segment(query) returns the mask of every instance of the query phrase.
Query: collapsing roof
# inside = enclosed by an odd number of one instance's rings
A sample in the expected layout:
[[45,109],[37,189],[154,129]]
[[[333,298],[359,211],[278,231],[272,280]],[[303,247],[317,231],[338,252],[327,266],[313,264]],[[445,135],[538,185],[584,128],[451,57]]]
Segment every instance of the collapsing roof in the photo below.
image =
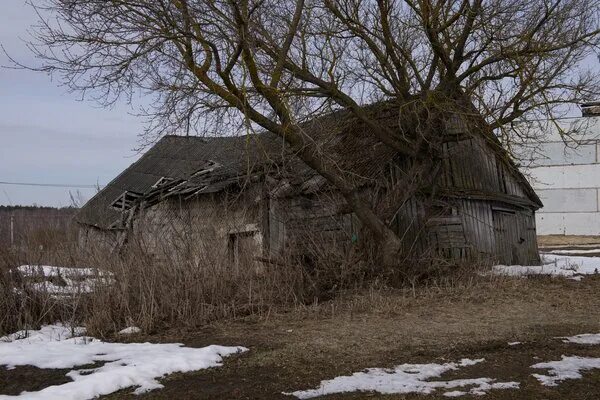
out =
[[222,137],[206,138],[183,136],[165,136],[137,161],[119,175],[84,205],[76,217],[77,222],[103,229],[115,228],[114,223],[120,219],[123,210],[129,209],[135,202],[143,197],[150,198],[152,194],[160,194],[164,198],[172,195],[187,196],[199,193],[209,193],[216,192],[238,182],[240,178],[256,172],[281,155],[284,149],[282,140],[270,134],[262,134],[234,137]]
[[[217,192],[255,174],[263,173],[270,168],[276,168],[279,174],[286,169],[293,171],[292,177],[307,180],[318,174],[292,154],[281,138],[269,132],[257,134],[222,137],[165,136],[136,162],[119,175],[85,205],[75,218],[79,223],[103,229],[119,228],[122,212],[141,200],[155,199],[173,196],[192,196],[197,194]],[[309,121],[303,125],[305,132],[313,141],[317,142],[324,157],[334,158],[334,163],[355,178],[369,179],[375,176],[383,163],[393,156],[391,151],[377,142],[367,128],[348,117],[348,112],[342,110]],[[340,141],[340,134],[351,130],[352,135],[345,135],[348,140]],[[387,110],[377,112],[380,117]]]
[[[247,180],[250,177],[274,172],[289,179],[296,178],[298,183],[321,177],[290,152],[283,139],[270,132],[242,136],[216,137],[165,136],[136,162],[119,175],[85,205],[75,218],[80,223],[102,229],[121,228],[123,212],[143,201],[145,206],[150,206],[168,197],[175,196],[186,198],[207,193],[214,193]],[[368,127],[358,121],[347,111],[339,111],[303,124],[304,132],[317,146],[323,157],[328,157],[359,185],[377,177],[385,165],[397,155],[390,147],[380,144]],[[488,139],[489,150],[497,153],[520,183],[531,202],[541,206],[541,202],[527,181],[494,138]],[[367,111],[375,110],[372,116],[394,129],[396,108],[389,104],[376,107],[370,106]]]

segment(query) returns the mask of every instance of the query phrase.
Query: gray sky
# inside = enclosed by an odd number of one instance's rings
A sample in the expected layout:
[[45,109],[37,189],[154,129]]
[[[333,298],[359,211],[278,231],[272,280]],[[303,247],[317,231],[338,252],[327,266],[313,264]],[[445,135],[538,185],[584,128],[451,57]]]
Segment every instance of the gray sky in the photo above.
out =
[[[105,184],[138,158],[138,154],[133,150],[137,145],[137,136],[143,129],[142,120],[129,114],[133,111],[125,103],[112,109],[102,109],[95,103],[88,101],[79,101],[77,94],[70,94],[45,74],[28,71],[0,68],[0,181],[52,184]],[[0,19],[0,42],[11,56],[26,64],[36,63],[20,38],[27,38],[29,26],[37,20],[34,11],[21,0],[10,0],[4,2]],[[69,192],[75,193],[79,190],[85,201],[95,193],[95,189],[74,189],[4,185],[0,183],[0,205],[32,205],[66,206],[71,204]],[[0,56],[0,65],[9,65],[3,52]]]
[[[124,103],[110,109],[104,109],[90,101],[80,101],[77,94],[69,93],[46,75],[29,71],[0,68],[0,201],[0,205],[30,205],[69,206],[71,193],[84,202],[95,193],[96,189],[59,188],[51,187],[6,185],[1,182],[17,182],[47,184],[104,185],[139,157],[133,149],[137,147],[137,139],[143,128],[142,120],[132,115],[133,109]],[[28,38],[28,30],[36,21],[37,17],[33,9],[25,4],[25,0],[4,0],[0,21],[0,42],[12,57],[27,65],[35,65],[35,61],[22,40]],[[0,52],[0,66],[9,64],[9,60]],[[595,69],[599,62],[595,57],[590,57],[590,66]]]

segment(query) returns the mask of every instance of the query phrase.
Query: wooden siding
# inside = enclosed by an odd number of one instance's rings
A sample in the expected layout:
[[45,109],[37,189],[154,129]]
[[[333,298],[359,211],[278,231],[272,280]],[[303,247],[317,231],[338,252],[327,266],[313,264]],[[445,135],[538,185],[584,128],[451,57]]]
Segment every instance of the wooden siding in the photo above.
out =
[[537,241],[535,233],[535,224],[533,214],[528,212],[511,209],[502,205],[500,206],[492,206],[492,213],[494,225],[494,231],[496,243],[496,254],[498,262],[508,265],[523,264],[528,265],[539,261],[537,250]]
[[472,249],[472,255],[480,257],[489,257],[494,254],[495,246],[495,240],[493,228],[493,221],[490,202],[485,201],[467,200],[461,200],[459,211],[464,228],[467,242]]
[[[482,200],[451,199],[446,201],[447,211],[443,214],[428,216],[417,201],[412,201],[399,211],[395,224],[395,229],[403,238],[404,250],[455,260],[477,260],[484,263],[514,263],[529,264],[539,262],[533,211],[511,206],[506,203]],[[510,220],[503,217],[502,211],[511,215]]]
[[270,247],[272,255],[278,255],[286,251],[295,254],[305,252],[311,247],[327,248],[334,252],[337,250],[344,251],[351,242],[353,235],[357,232],[356,221],[352,214],[340,212],[343,202],[338,196],[301,195],[299,196],[270,199]]
[[426,228],[423,223],[424,210],[420,201],[416,198],[411,198],[399,209],[392,223],[393,230],[398,234],[402,241],[403,247],[402,249],[405,254],[413,253],[422,254],[426,252],[428,246]]
[[[476,259],[487,263],[526,264],[538,262],[538,258],[533,204],[522,184],[498,154],[491,150],[483,139],[463,135],[444,142],[442,165],[435,190],[436,196],[433,200],[414,195],[398,208],[390,225],[402,239],[404,254],[415,258],[440,257],[457,261]],[[341,195],[320,189],[311,194],[296,189],[289,183],[274,180],[268,183],[253,182],[240,193],[232,193],[233,203],[226,193],[206,194],[190,200],[182,199],[164,201],[145,210],[135,223],[134,230],[150,248],[162,246],[179,246],[183,239],[197,243],[200,249],[215,253],[234,252],[256,243],[256,253],[272,257],[288,254],[300,254],[314,249],[315,245],[332,254],[345,253],[352,243],[360,239],[361,227],[356,216],[349,212]],[[383,193],[395,184],[401,175],[398,170],[407,168],[400,163],[391,164],[385,185],[373,193]],[[249,232],[250,227],[257,232],[231,239],[238,232]]]
[[[410,199],[398,209],[391,226],[401,236],[404,255],[439,257],[457,261],[473,259],[486,263],[537,263],[538,259],[533,206],[524,189],[503,160],[494,152],[490,151],[484,140],[462,136],[460,140],[448,141],[443,146],[442,170],[437,183],[440,187],[436,210],[424,209],[429,202],[417,196]],[[339,196],[294,196],[272,199],[269,208],[271,248],[279,252],[294,246],[300,253],[304,247],[302,241],[313,240],[332,249],[345,249],[351,240],[356,239],[360,229],[353,215],[341,212],[343,201]],[[399,164],[390,169],[387,185],[392,186],[399,175],[396,170],[405,166]]]
[[489,150],[488,146],[482,138],[464,138],[457,141],[448,141],[443,144],[443,158],[442,171],[439,182],[440,186],[445,189],[477,191],[490,194],[504,194],[526,199],[527,196],[514,174],[500,158],[497,154]]

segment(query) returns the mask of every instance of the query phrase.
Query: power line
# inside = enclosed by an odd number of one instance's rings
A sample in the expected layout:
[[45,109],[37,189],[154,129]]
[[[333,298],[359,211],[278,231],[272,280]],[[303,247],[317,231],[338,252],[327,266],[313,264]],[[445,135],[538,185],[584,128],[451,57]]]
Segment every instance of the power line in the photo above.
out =
[[102,189],[103,185],[96,185],[74,184],[65,184],[43,183],[17,182],[10,182],[0,181],[0,185],[26,186],[44,187],[67,188],[88,188],[95,189],[99,187]]

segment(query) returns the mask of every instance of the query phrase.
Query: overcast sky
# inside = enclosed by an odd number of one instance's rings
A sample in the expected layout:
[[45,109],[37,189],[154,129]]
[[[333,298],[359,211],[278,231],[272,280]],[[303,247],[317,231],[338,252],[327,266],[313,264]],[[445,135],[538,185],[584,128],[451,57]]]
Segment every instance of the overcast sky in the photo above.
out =
[[[132,115],[129,106],[123,104],[113,109],[103,109],[93,102],[79,101],[77,94],[70,94],[45,74],[28,71],[0,68],[0,181],[51,184],[69,184],[86,185],[105,184],[138,158],[134,150],[137,145],[138,134],[143,130],[142,120]],[[21,39],[28,37],[27,29],[36,21],[36,13],[22,0],[4,0],[0,20],[0,42],[9,54],[20,61],[35,63]],[[94,189],[56,188],[0,184],[0,205],[31,205],[70,206],[70,192],[75,193],[78,189],[85,199],[96,193]],[[3,52],[0,56],[0,65],[8,65],[8,61]]]
[[[77,94],[69,93],[46,75],[30,71],[7,69],[1,66],[10,64],[6,56],[0,52],[0,205],[30,205],[67,206],[71,204],[71,194],[86,201],[95,193],[95,189],[88,189],[9,185],[1,182],[70,185],[104,185],[139,157],[134,150],[137,146],[138,135],[144,130],[142,120],[132,115],[135,111],[125,103],[110,109],[104,109],[90,101],[80,101]],[[25,4],[25,0],[5,0],[0,15],[0,43],[12,57],[27,65],[35,65],[35,61],[23,41],[29,37],[28,30],[36,21],[37,17],[33,9]],[[597,68],[599,60],[595,57],[590,57],[591,68]]]

